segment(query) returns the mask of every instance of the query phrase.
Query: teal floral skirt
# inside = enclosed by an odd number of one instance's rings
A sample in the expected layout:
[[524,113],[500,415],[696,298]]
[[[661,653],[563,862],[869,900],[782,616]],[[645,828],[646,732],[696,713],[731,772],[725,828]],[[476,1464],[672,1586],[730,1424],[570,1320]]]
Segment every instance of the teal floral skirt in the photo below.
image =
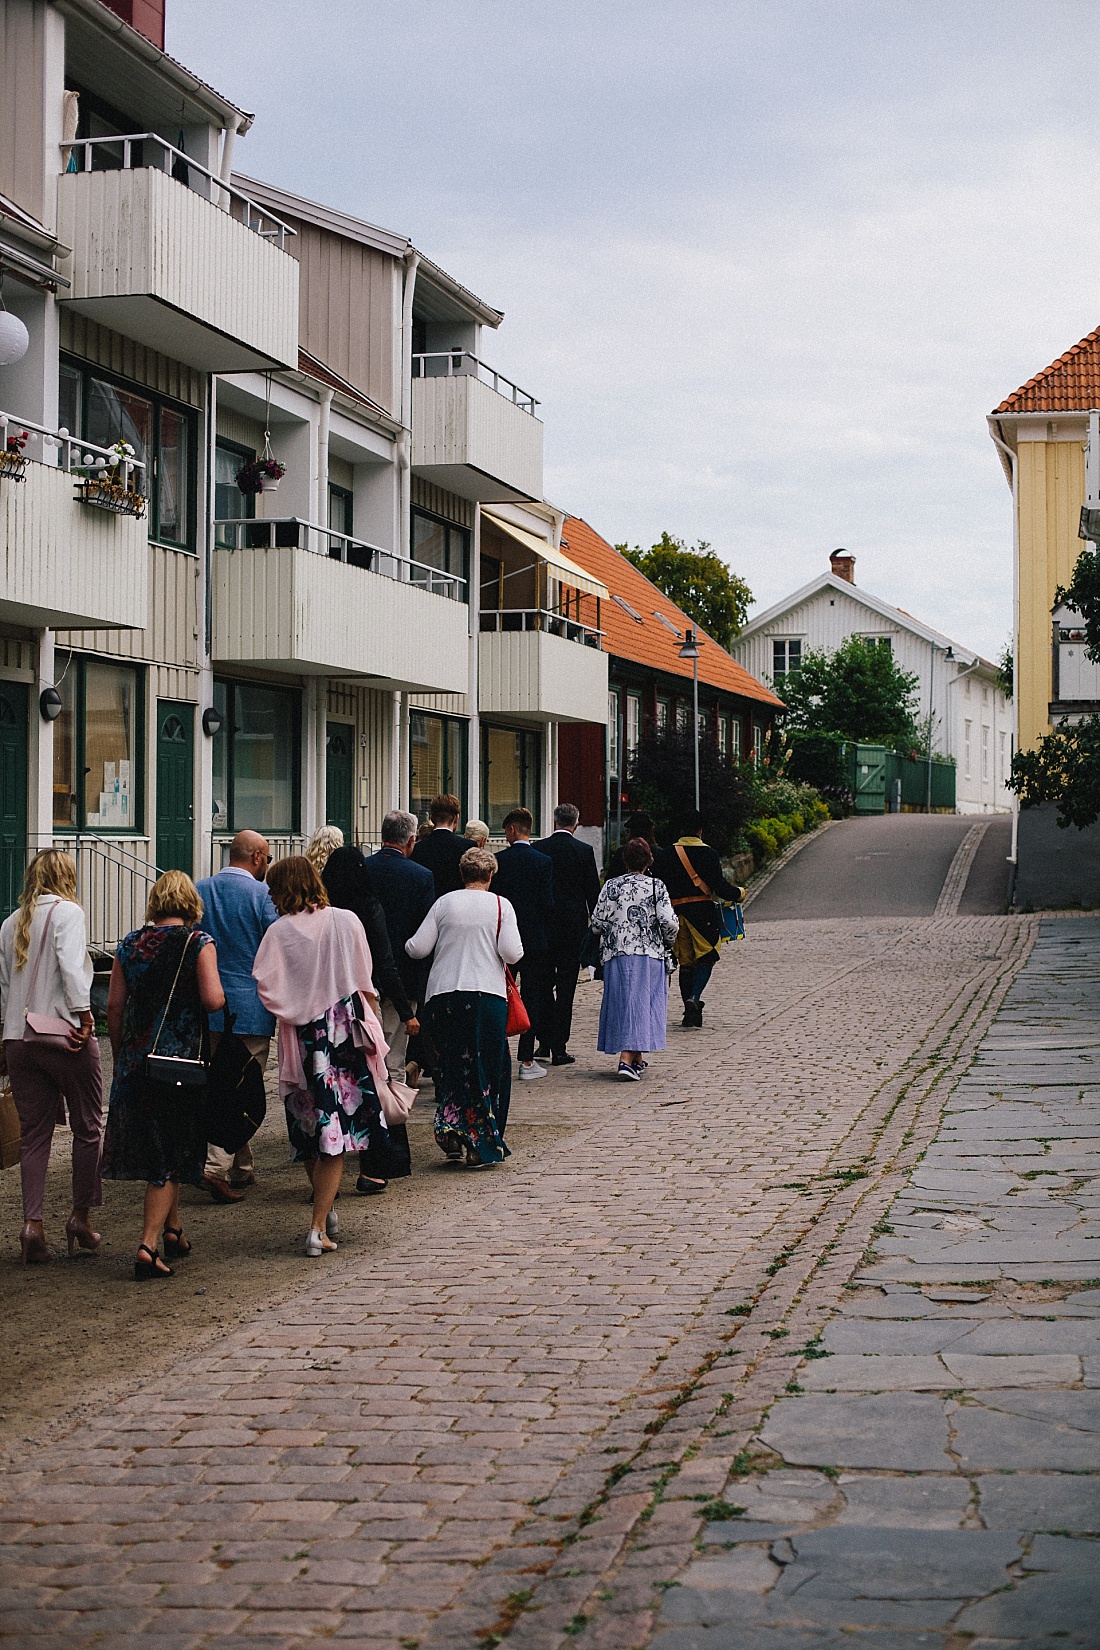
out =
[[289,1089],[284,1100],[289,1138],[295,1161],[313,1162],[320,1156],[338,1156],[345,1152],[370,1152],[382,1175],[403,1173],[399,1156],[394,1151],[364,1050],[355,1044],[353,1030],[359,1006],[354,995],[335,1004],[313,1022],[295,1028],[307,1089]]
[[511,1056],[505,1030],[508,1005],[503,997],[477,992],[453,992],[431,998],[427,1006],[430,1034],[436,1048],[435,1077],[437,1103],[434,1124],[435,1141],[446,1153],[462,1147],[481,1163],[500,1162],[510,1155],[504,1141],[510,1098]]

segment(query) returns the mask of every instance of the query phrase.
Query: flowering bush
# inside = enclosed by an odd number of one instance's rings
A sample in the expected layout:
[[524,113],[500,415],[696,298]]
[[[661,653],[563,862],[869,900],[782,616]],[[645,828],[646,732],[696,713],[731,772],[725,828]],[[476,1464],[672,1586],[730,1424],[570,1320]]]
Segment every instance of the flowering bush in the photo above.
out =
[[15,455],[21,454],[26,445],[29,438],[29,432],[24,432],[8,435],[6,443],[6,452]]

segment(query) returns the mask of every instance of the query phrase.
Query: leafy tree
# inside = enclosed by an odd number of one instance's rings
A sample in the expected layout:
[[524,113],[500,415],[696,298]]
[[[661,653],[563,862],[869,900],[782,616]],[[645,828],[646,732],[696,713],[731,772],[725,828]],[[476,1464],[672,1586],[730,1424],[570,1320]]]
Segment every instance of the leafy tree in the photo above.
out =
[[827,799],[846,812],[851,806],[852,797],[848,763],[844,754],[845,742],[842,736],[831,732],[811,731],[792,731],[789,736],[790,757],[786,772],[792,781],[813,785]]
[[689,549],[684,542],[663,531],[660,541],[645,551],[620,544],[615,547],[659,589],[723,648],[727,648],[742,630],[753,597],[747,583],[735,574],[704,540]]
[[[654,821],[656,836],[664,843],[675,839],[680,811],[692,805],[694,793],[694,747],[692,733],[669,727],[663,730],[651,729],[644,737],[631,763],[629,782],[630,806],[648,812]],[[721,852],[729,852],[735,839],[752,814],[753,803],[753,773],[720,752],[712,741],[700,738],[700,803],[704,838]]]
[[1100,550],[1090,545],[1080,555],[1076,563],[1072,580],[1068,587],[1058,589],[1055,598],[1055,607],[1064,602],[1084,616],[1087,643],[1086,650],[1092,661],[1100,661]]
[[1074,725],[1064,723],[1051,733],[1042,737],[1036,750],[1017,752],[1007,785],[1019,795],[1022,807],[1032,807],[1044,802],[1056,802],[1059,809],[1057,823],[1063,828],[1073,825],[1083,829],[1100,818],[1100,716],[1091,716]]
[[865,638],[850,637],[834,651],[812,650],[803,655],[799,672],[786,675],[783,688],[788,728],[807,733],[832,733],[847,740],[882,744],[907,753],[919,744],[915,699],[918,677],[899,668],[890,649]]
[[1011,641],[1006,641],[997,660],[998,673],[997,680],[997,685],[1000,690],[1010,701],[1013,697],[1014,691],[1014,659]]

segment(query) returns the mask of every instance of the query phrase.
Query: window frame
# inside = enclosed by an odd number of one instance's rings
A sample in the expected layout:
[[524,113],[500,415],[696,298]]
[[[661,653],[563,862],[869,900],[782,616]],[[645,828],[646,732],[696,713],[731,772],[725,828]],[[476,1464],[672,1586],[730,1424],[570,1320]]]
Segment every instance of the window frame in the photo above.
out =
[[[457,595],[446,598],[456,600],[466,605],[470,603],[470,574],[472,555],[472,530],[414,504],[410,509],[408,555],[411,563],[418,560],[415,551],[416,523],[418,519],[426,520],[446,530],[448,534],[459,534],[462,547],[461,569],[457,572],[450,567],[438,568],[438,572],[461,578],[463,582]],[[416,567],[409,565],[410,582],[418,584]],[[446,595],[445,591],[437,591],[432,593]],[[449,557],[450,546],[448,537],[447,552]]]
[[[350,538],[354,536],[354,490],[340,484],[329,481],[327,485],[327,517],[326,524],[331,531],[339,532]],[[333,505],[336,501],[341,504],[345,525],[338,528],[332,524]]]
[[[544,733],[540,728],[516,726],[482,719],[480,723],[480,804],[483,819],[490,824],[491,835],[489,784],[491,763],[488,752],[489,737],[492,732],[501,733],[521,739],[521,791],[528,790],[530,794],[525,798],[521,795],[517,805],[528,807],[533,817],[533,837],[541,834],[543,792],[542,779],[545,757]],[[533,749],[533,758],[528,756],[529,749]]]
[[[231,835],[244,828],[261,829],[276,839],[300,835],[302,798],[302,690],[280,684],[214,675],[215,694],[220,688],[226,691],[224,721],[213,741],[225,740],[226,824],[213,824],[214,836]],[[235,763],[233,755],[233,735],[235,731],[234,693],[241,688],[265,691],[283,696],[294,709],[288,723],[292,730],[291,821],[288,826],[257,827],[254,820],[240,826],[236,822],[236,794]]]
[[[256,458],[256,450],[227,437],[215,435],[215,457],[213,483],[214,497],[213,520],[218,518],[216,494],[219,484],[217,480],[217,451],[222,451],[240,460],[240,467]],[[239,507],[233,514],[251,520],[256,518],[255,494],[243,494],[237,488]],[[232,547],[235,541],[233,537],[221,538],[215,528],[214,539],[215,547],[222,548]]]
[[[200,440],[200,414],[197,408],[63,350],[58,359],[59,378],[62,369],[73,371],[79,376],[79,430],[69,432],[82,440],[91,440],[86,428],[89,401],[88,382],[95,379],[150,403],[153,413],[152,451],[147,455],[143,483],[148,501],[149,542],[192,555],[198,554],[200,515],[198,452]],[[164,537],[160,530],[160,466],[162,447],[162,414],[166,411],[178,417],[189,433],[185,483],[188,505],[188,538],[179,541]]]
[[[799,674],[801,669],[802,637],[788,637],[780,638],[772,637],[772,681],[775,686],[785,681],[787,676]],[[792,663],[791,648],[797,649],[797,663]],[[781,648],[783,663],[781,668],[777,662],[778,652]]]
[[[411,809],[413,793],[413,719],[439,722],[442,726],[443,769],[441,779],[441,794],[449,793],[458,796],[466,811],[469,767],[469,723],[467,719],[445,715],[432,711],[411,708],[409,715],[409,733],[408,737],[409,759],[409,800]],[[449,771],[450,753],[450,741],[448,735],[457,729],[459,735],[459,762],[462,772],[457,776]],[[428,818],[426,809],[421,824]]]
[[[52,833],[61,836],[91,833],[122,837],[145,836],[146,796],[146,701],[148,672],[144,666],[98,655],[73,653],[64,673],[72,672],[74,770],[73,774],[76,818],[74,822],[52,821]],[[133,681],[134,723],[132,766],[133,822],[128,826],[88,825],[87,703],[86,677],[88,664],[128,673]]]

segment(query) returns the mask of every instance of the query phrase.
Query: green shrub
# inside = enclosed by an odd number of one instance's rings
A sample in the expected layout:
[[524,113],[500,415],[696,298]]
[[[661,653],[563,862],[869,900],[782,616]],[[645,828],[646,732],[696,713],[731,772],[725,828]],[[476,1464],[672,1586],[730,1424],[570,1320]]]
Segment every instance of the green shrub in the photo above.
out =
[[779,850],[777,839],[767,827],[767,822],[757,821],[745,828],[744,836],[758,865],[775,858]]

